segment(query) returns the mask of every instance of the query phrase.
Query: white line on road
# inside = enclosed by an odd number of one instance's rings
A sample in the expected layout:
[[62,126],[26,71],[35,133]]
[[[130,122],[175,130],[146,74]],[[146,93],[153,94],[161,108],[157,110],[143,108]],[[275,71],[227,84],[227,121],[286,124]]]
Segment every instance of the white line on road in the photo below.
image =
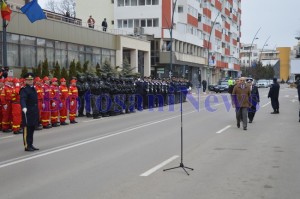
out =
[[269,102],[267,103],[260,107],[262,107],[263,108],[270,104],[272,102]]
[[227,126],[220,130],[215,133],[219,134],[223,132],[232,126],[230,125]]
[[14,135],[10,135],[12,136],[8,136],[0,138],[0,140],[9,138],[14,137],[16,136]]
[[289,96],[290,95],[285,95],[284,97],[288,98]]
[[141,176],[145,177],[150,175],[159,169],[171,162],[179,157],[180,156],[176,155],[163,162],[159,164],[151,169],[140,175]]
[[[9,160],[2,162],[0,162],[0,169],[9,166],[24,162],[41,157],[56,153],[62,151],[66,150],[80,146],[90,143],[94,142],[108,138],[122,134],[135,130],[155,124],[163,122],[179,117],[180,116],[174,116],[165,119],[152,122],[133,127],[126,130],[121,131],[113,133],[108,133],[105,135],[100,137],[96,137],[76,142],[59,147],[54,148],[40,152],[34,155],[25,157],[21,157]],[[182,115],[187,115],[192,113],[196,111],[192,111],[184,114]]]

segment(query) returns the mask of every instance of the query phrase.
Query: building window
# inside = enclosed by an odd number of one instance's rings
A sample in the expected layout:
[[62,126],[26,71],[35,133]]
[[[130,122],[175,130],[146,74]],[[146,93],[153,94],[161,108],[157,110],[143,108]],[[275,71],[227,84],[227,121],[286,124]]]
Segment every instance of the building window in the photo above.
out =
[[146,4],[149,5],[151,5],[151,0],[146,0]]
[[156,17],[154,20],[153,18],[153,27],[159,27],[159,21]]
[[125,0],[125,6],[130,6],[130,0]]
[[139,19],[134,19],[134,27],[140,27],[140,23]]
[[124,6],[124,0],[118,0],[118,6],[120,7]]
[[122,20],[118,20],[117,22],[118,22],[117,26],[118,24],[118,28],[122,28]]
[[147,27],[152,27],[152,19],[147,19]]
[[139,0],[139,4],[140,6],[144,6],[145,4],[145,0]]
[[36,56],[36,48],[34,46],[22,45],[20,47],[20,53],[21,51],[20,56],[21,66],[25,66],[29,68],[35,67],[36,65],[36,60],[31,58],[35,58]]
[[137,0],[131,0],[131,6],[137,6]]
[[133,19],[129,19],[128,22],[128,28],[133,28]]
[[127,20],[123,20],[123,28],[127,28]]
[[159,5],[159,0],[152,0],[152,5]]
[[183,13],[183,6],[178,6],[178,13]]
[[141,27],[145,27],[146,25],[146,20],[145,19],[141,19]]

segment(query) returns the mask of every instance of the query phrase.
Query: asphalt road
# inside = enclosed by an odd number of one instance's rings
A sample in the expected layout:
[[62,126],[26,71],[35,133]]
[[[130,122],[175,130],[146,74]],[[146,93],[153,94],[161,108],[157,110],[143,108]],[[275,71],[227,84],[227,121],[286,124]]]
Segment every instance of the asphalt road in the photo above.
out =
[[[291,199],[299,198],[300,192],[300,124],[298,120],[298,101],[296,89],[291,89],[282,84],[280,92],[280,115],[270,115],[272,109],[267,95],[268,89],[260,89],[261,101],[259,109],[252,124],[248,124],[248,131],[236,128],[234,109],[229,106],[229,96],[225,94],[199,95],[193,94],[193,103],[188,102],[183,104],[182,126],[183,138],[183,162],[185,166],[193,168],[193,171],[187,170],[188,176],[182,168],[166,171],[162,170],[179,166],[181,159],[181,119],[180,104],[173,107],[165,107],[161,110],[155,109],[151,111],[147,110],[140,112],[95,120],[87,118],[78,118],[79,123],[40,131],[36,131],[34,143],[41,151],[30,153],[24,151],[22,144],[22,135],[0,134],[0,199],[138,199]],[[198,110],[196,104],[200,105]]]

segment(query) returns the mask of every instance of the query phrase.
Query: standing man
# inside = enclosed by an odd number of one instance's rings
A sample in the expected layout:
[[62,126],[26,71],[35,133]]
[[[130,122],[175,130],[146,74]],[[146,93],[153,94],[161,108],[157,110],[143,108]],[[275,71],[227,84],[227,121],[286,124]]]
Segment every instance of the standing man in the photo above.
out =
[[107,25],[106,18],[104,18],[104,20],[102,22],[102,28],[104,32],[105,30],[105,33],[107,29]]
[[202,81],[203,93],[206,94],[207,82],[205,79]]
[[271,86],[268,94],[268,98],[271,98],[271,104],[274,111],[270,113],[273,114],[279,114],[279,102],[278,97],[279,99],[279,94],[280,86],[277,81],[277,78],[273,78],[273,84]]
[[96,21],[92,18],[91,14],[87,22],[88,24],[89,29],[90,28],[94,28],[95,22]]
[[74,124],[78,122],[76,121],[75,121],[77,110],[77,104],[78,94],[78,90],[76,85],[76,81],[77,80],[73,79],[70,81],[69,94],[69,119],[71,124]]
[[250,99],[250,90],[248,86],[246,85],[244,76],[240,80],[239,84],[237,84],[234,88],[232,93],[234,102],[236,109],[236,113],[237,127],[240,128],[240,122],[242,118],[243,124],[243,129],[246,130],[247,130],[247,117],[248,109],[250,106],[249,97]]
[[248,85],[250,89],[251,94],[250,99],[250,107],[248,111],[249,124],[250,122],[251,124],[253,120],[256,112],[256,107],[258,103],[259,105],[260,99],[259,92],[257,86],[253,85],[253,79],[248,79],[250,80],[247,80]]
[[39,121],[38,97],[38,96],[33,84],[33,80],[34,78],[32,73],[28,73],[24,76],[26,85],[20,89],[20,98],[21,106],[23,114],[22,113],[23,133],[23,139],[24,143],[25,151],[29,151],[31,152],[35,150],[39,150],[39,149],[33,146],[33,136],[35,128],[38,125]]
[[68,115],[67,106],[67,100],[69,96],[69,92],[68,87],[67,87],[65,78],[61,78],[60,81],[59,92],[60,90],[60,100],[59,109],[60,117],[59,115],[60,124],[63,125],[68,125],[68,123],[66,123],[67,115]]
[[300,121],[300,77],[297,77],[296,80],[298,94],[299,106],[299,123]]

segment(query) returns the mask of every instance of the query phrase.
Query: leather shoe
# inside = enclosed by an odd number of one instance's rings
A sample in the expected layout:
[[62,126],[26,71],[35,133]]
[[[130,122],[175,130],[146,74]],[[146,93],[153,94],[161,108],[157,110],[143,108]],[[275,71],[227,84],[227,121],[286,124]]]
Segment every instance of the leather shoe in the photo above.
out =
[[277,112],[275,111],[273,112],[270,113],[272,114],[277,114]]
[[34,150],[34,149],[30,147],[28,147],[24,149],[26,150],[24,151],[33,152]]
[[69,124],[65,122],[62,122],[59,124],[64,125],[69,125]]
[[249,120],[249,123],[252,123],[252,120]]
[[247,130],[247,127],[244,127],[243,130]]
[[240,128],[240,123],[237,123],[237,128]]
[[38,150],[40,149],[33,146],[30,147],[34,150]]

